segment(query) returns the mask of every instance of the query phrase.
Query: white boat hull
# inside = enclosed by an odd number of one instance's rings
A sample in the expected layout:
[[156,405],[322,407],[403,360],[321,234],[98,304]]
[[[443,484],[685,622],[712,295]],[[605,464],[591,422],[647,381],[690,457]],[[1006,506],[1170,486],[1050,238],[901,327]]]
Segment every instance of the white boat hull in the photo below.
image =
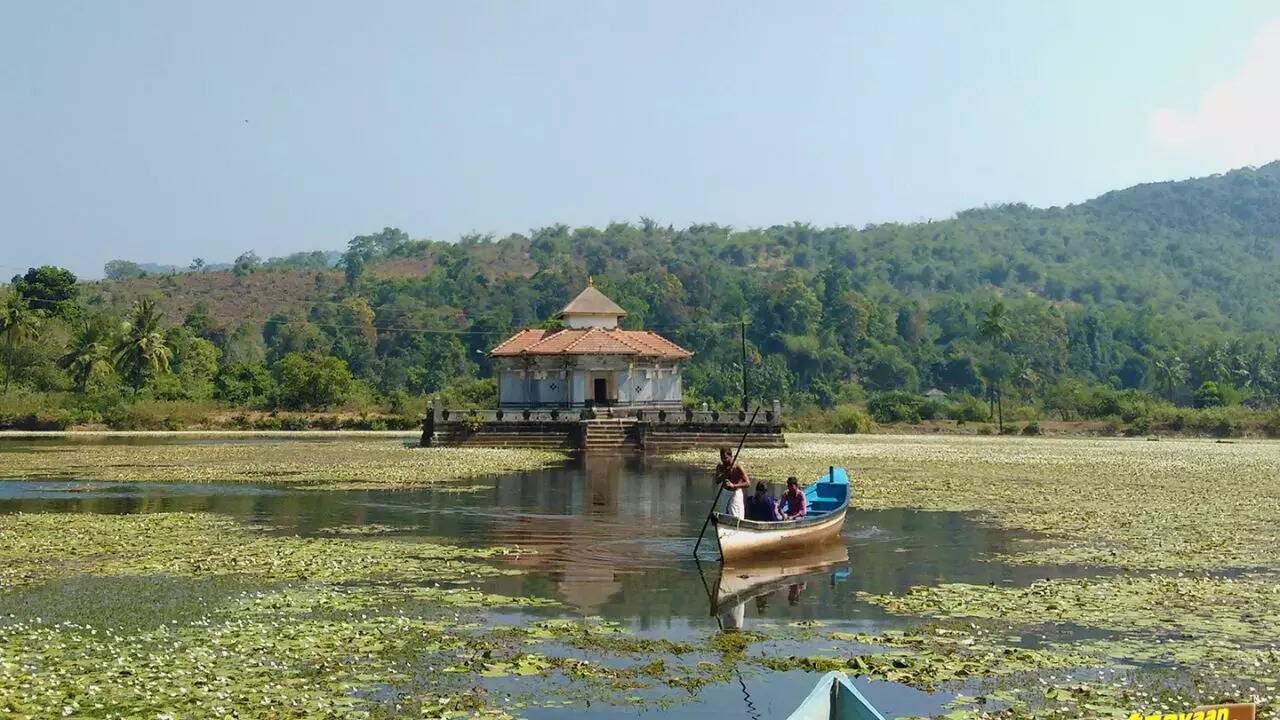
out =
[[842,506],[837,510],[819,518],[765,523],[741,520],[722,513],[715,516],[714,523],[722,558],[725,562],[753,556],[792,552],[824,544],[839,535],[844,522],[847,506]]

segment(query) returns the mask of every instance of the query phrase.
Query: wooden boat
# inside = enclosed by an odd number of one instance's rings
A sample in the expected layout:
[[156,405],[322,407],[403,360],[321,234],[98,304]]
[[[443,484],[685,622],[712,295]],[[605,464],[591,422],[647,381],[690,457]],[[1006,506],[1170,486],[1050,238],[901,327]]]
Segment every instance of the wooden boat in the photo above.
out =
[[813,690],[793,713],[788,716],[788,720],[885,720],[884,716],[855,688],[843,672],[834,671],[826,674],[817,684]]
[[828,473],[804,488],[807,504],[806,517],[787,521],[752,521],[717,512],[712,517],[723,562],[761,554],[791,553],[822,544],[839,535],[842,528],[848,504],[849,494],[847,475],[844,469],[832,467]]

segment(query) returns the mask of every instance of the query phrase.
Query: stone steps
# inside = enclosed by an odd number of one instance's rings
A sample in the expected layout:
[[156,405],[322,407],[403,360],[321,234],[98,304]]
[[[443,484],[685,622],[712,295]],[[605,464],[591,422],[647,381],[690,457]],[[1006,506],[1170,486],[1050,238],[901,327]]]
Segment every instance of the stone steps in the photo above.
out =
[[[669,452],[693,449],[713,449],[721,447],[736,448],[743,438],[742,434],[734,433],[700,432],[651,432],[645,434],[644,443],[646,452]],[[785,437],[780,433],[750,433],[742,446],[752,448],[786,448]]]
[[597,418],[586,421],[583,446],[587,450],[613,450],[630,449],[636,446],[634,438],[634,420],[622,418]]

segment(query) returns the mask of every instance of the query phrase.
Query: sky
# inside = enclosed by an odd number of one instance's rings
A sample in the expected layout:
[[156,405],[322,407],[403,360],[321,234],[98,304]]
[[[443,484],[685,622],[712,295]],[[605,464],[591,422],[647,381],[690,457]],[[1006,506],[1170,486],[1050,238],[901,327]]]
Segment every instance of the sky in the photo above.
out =
[[415,237],[450,241],[469,231],[502,235],[557,223],[579,226],[651,218],[678,226],[712,221],[740,228],[796,221],[845,225],[940,218],[969,207],[1005,202],[1060,206],[1141,182],[1192,177],[1280,159],[1280,7],[1274,2],[1086,1],[1052,2],[821,2],[543,0],[381,3],[136,0],[0,0],[0,278],[43,264],[60,265],[90,279],[112,258],[185,265],[195,257],[224,262],[251,248],[264,258],[302,250],[341,249],[351,237],[395,225]]

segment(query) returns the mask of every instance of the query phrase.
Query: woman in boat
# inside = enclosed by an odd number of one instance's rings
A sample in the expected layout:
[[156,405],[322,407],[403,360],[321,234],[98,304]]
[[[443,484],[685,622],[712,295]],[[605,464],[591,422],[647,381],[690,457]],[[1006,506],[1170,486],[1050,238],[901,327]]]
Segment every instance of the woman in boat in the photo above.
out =
[[754,495],[747,499],[746,519],[757,521],[778,521],[782,519],[778,512],[777,502],[768,492],[768,486],[763,480],[756,483],[756,491]]
[[743,468],[734,461],[732,449],[725,447],[720,450],[720,464],[716,467],[715,481],[721,484],[730,493],[725,508],[725,513],[734,517],[741,519],[745,518],[744,490],[750,486],[749,478]]

